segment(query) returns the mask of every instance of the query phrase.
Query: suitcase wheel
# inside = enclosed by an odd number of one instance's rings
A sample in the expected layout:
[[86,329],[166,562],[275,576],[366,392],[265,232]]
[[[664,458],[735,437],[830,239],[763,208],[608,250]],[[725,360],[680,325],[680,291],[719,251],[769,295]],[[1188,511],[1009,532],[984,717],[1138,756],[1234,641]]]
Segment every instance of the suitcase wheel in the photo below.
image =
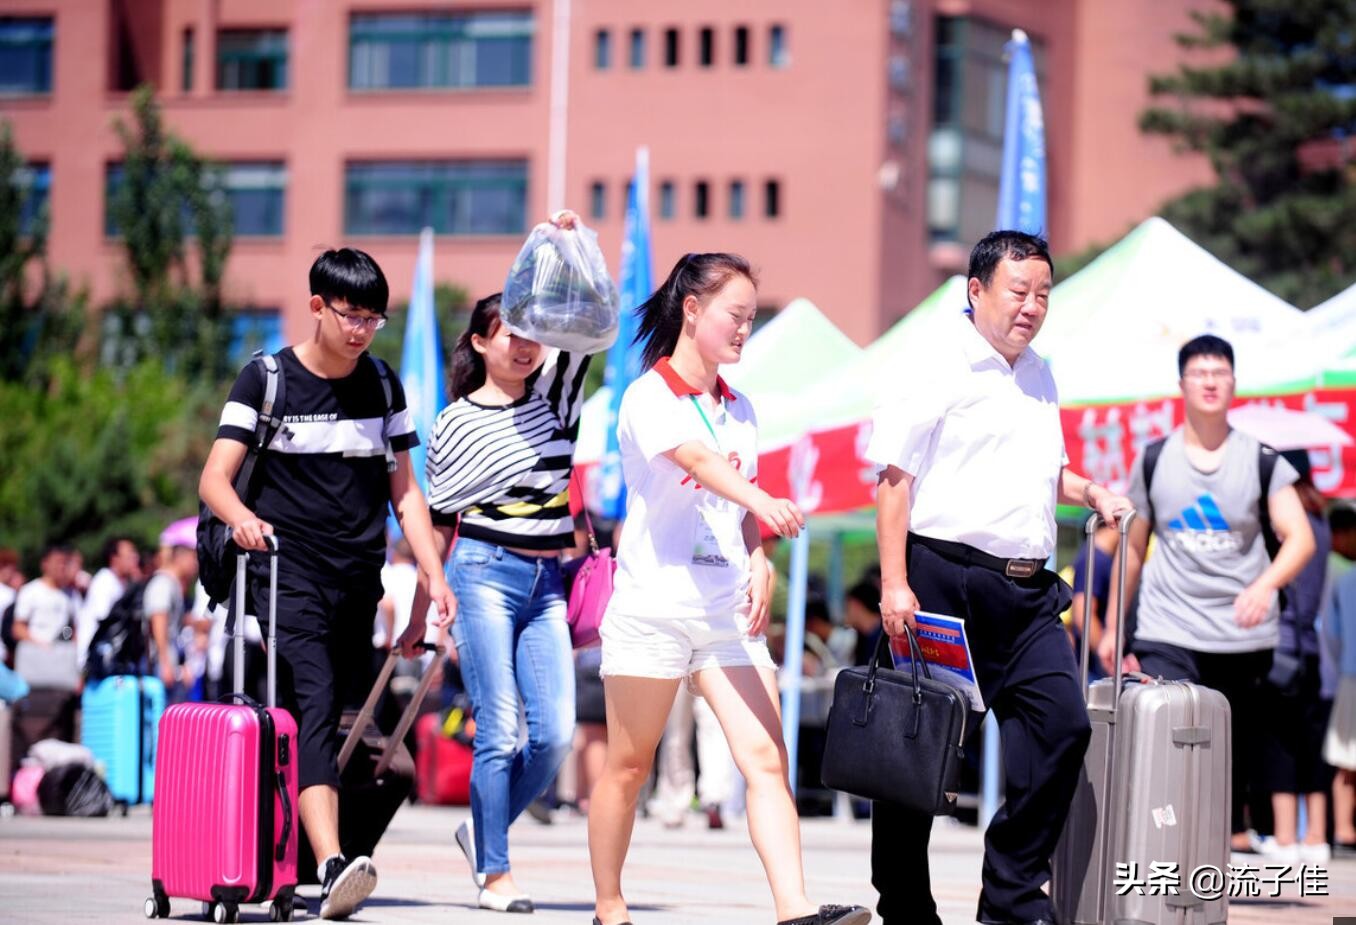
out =
[[238,904],[226,902],[203,902],[203,916],[217,925],[226,925],[226,923],[235,923],[239,921]]
[[164,918],[168,918],[170,914],[170,905],[167,897],[159,898],[153,896],[147,898],[144,905],[144,912],[147,919]]
[[269,914],[271,922],[290,922],[293,917],[293,906],[290,901],[276,900],[270,904]]

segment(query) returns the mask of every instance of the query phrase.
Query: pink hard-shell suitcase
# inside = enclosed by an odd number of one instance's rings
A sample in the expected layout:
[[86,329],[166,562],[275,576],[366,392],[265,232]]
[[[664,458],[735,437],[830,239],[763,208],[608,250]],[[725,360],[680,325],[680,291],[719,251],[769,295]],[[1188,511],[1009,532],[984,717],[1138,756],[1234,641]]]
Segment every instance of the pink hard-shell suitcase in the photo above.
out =
[[[153,815],[153,895],[145,901],[147,918],[170,916],[170,897],[201,900],[205,917],[218,923],[237,921],[241,903],[268,903],[272,922],[291,920],[297,879],[298,826],[297,727],[292,715],[276,706],[276,627],[277,545],[271,536],[267,674],[268,708],[238,693],[231,703],[184,703],[167,708],[160,722]],[[234,614],[235,690],[243,690],[243,643],[246,555],[238,557]]]

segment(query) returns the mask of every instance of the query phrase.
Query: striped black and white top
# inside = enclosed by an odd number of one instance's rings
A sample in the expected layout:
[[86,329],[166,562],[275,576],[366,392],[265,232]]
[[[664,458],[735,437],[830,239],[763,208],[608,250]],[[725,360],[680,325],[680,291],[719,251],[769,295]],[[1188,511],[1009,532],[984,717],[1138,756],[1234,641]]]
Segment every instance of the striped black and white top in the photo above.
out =
[[524,396],[510,405],[480,405],[464,397],[445,407],[435,422],[427,456],[428,498],[435,524],[458,527],[459,535],[511,547],[536,550],[563,549],[573,545],[573,522],[569,508],[569,485],[589,356],[552,350],[539,371],[529,378]]

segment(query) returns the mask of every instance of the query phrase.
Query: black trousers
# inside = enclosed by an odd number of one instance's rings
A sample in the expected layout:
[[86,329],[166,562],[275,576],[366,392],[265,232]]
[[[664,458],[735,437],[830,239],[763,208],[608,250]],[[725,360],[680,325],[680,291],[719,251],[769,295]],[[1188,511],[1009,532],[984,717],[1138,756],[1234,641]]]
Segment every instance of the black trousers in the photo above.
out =
[[[343,706],[356,700],[360,704],[370,689],[374,676],[371,636],[375,613],[382,591],[378,572],[360,579],[327,579],[308,573],[285,559],[280,563],[277,596],[278,704],[292,714],[298,725],[298,781],[300,790],[317,784],[338,787],[340,781],[337,762],[340,745],[339,728]],[[250,575],[251,600],[262,629],[267,636],[268,584],[266,568],[252,561]]]
[[[976,676],[986,703],[999,721],[1006,797],[987,830],[977,919],[989,923],[1023,922],[1055,916],[1043,887],[1050,877],[1050,859],[1062,829],[1090,736],[1090,726],[1080,689],[1072,649],[1057,616],[1071,603],[1071,589],[1054,574],[1045,570],[1028,579],[1012,579],[985,567],[954,563],[930,548],[910,542],[907,555],[910,584],[924,610],[965,619]],[[872,883],[881,896],[877,909],[885,925],[940,925],[929,879],[928,846],[933,819],[890,803],[873,805]],[[974,715],[967,749],[976,746],[981,717]]]
[[1170,680],[1186,680],[1219,691],[1229,701],[1231,712],[1231,733],[1233,745],[1232,790],[1232,833],[1246,832],[1248,827],[1247,811],[1250,804],[1264,804],[1269,811],[1269,794],[1258,779],[1261,740],[1259,725],[1264,720],[1263,683],[1271,668],[1273,653],[1271,649],[1238,653],[1208,653],[1159,642],[1135,642],[1134,651],[1144,673]]

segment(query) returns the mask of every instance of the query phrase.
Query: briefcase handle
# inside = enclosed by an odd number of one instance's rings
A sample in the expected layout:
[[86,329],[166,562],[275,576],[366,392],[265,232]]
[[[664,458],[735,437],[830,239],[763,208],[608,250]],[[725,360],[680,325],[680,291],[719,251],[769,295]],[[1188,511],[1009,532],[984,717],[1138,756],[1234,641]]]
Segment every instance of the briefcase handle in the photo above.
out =
[[[1125,588],[1128,554],[1128,531],[1137,514],[1133,511],[1127,511],[1118,522],[1119,540],[1117,549],[1116,564],[1118,575],[1117,594],[1114,602],[1117,630],[1115,651],[1113,711],[1119,699],[1123,680],[1123,666],[1125,639]],[[1104,522],[1099,513],[1092,513],[1085,525],[1085,532],[1087,536],[1084,585],[1084,622],[1081,643],[1080,676],[1081,687],[1086,704],[1089,697],[1090,641],[1091,635],[1089,629],[1095,608],[1095,598],[1091,592],[1095,565],[1095,548],[1092,536]]]
[[[905,630],[910,646],[914,696],[915,701],[920,700],[921,696],[919,683],[921,666],[922,677],[932,680],[930,669],[924,659],[914,630],[906,622]],[[878,669],[883,667],[893,669],[893,660],[891,654],[891,638],[888,634],[882,633],[869,667],[865,690],[868,694],[874,691]]]
[[[376,705],[386,688],[400,655],[399,649],[393,648],[386,659],[381,670],[342,747],[338,759],[339,771],[343,771],[366,730],[372,721]],[[373,776],[380,777],[389,767],[400,744],[411,726],[432,682],[438,663],[436,656],[425,670],[413,698],[402,714],[396,728],[388,738]],[[421,641],[415,644],[415,648],[439,656],[443,655],[443,648],[434,644]]]

